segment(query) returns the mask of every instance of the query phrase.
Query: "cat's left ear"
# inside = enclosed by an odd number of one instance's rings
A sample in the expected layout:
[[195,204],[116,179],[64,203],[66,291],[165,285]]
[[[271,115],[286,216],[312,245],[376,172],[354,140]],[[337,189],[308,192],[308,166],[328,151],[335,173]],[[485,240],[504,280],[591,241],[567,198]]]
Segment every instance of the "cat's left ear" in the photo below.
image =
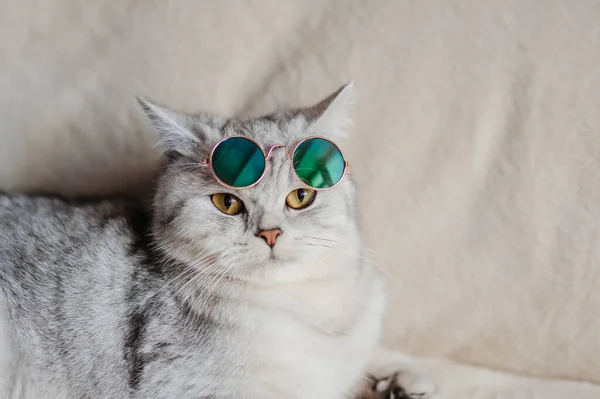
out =
[[303,113],[310,122],[309,129],[310,135],[324,136],[334,140],[338,140],[347,138],[347,132],[349,127],[352,123],[352,112],[356,99],[356,95],[354,89],[354,82],[350,82],[342,87],[314,106],[304,109]]
[[203,143],[209,140],[218,138],[219,134],[218,128],[215,124],[216,118],[209,115],[192,115],[174,111],[166,107],[154,103],[146,99],[135,97],[158,134],[158,140],[157,145],[163,153],[176,152],[186,156],[191,156],[195,154]]

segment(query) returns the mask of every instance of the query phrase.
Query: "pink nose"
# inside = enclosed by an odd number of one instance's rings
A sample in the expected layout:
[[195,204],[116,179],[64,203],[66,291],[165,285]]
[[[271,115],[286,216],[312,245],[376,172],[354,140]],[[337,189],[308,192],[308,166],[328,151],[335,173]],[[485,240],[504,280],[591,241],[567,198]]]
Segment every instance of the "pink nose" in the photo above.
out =
[[275,245],[277,238],[281,233],[282,235],[282,230],[277,228],[274,229],[266,230],[261,231],[257,233],[257,237],[259,237],[263,239],[271,248]]

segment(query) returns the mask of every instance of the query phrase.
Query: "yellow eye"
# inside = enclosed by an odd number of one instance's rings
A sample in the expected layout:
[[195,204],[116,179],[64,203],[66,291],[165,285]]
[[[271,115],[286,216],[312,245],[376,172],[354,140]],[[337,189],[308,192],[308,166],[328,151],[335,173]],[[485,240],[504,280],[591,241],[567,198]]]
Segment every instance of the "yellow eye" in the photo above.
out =
[[220,193],[211,195],[211,200],[215,207],[224,213],[230,215],[236,215],[240,213],[244,210],[244,206],[242,201],[234,195],[226,193]]
[[302,209],[310,206],[313,202],[316,196],[316,192],[313,190],[302,188],[292,191],[286,198],[286,203],[290,208],[295,209]]

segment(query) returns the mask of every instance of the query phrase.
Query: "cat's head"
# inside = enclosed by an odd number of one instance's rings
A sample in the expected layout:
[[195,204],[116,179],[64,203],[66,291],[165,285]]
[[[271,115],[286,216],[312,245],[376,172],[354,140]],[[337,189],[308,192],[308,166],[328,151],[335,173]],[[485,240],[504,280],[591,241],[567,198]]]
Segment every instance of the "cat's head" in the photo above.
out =
[[[343,142],[354,97],[353,85],[347,85],[312,107],[276,113],[247,121],[201,114],[182,114],[144,100],[139,101],[159,135],[158,146],[164,154],[164,163],[160,171],[154,205],[153,233],[158,246],[170,256],[186,263],[203,272],[218,274],[222,273],[242,279],[266,281],[289,281],[327,278],[337,273],[350,262],[355,262],[360,246],[354,218],[354,186],[348,173],[334,188],[316,192],[306,189],[294,172],[289,155],[297,143],[309,136],[325,136],[338,145]],[[269,157],[264,178],[252,188],[230,189],[219,183],[209,167],[201,162],[210,157],[211,150],[224,137],[241,135],[250,138],[265,150],[273,145],[284,144],[284,148],[274,148]],[[304,197],[305,207],[296,209],[288,203],[298,204],[298,197]]]

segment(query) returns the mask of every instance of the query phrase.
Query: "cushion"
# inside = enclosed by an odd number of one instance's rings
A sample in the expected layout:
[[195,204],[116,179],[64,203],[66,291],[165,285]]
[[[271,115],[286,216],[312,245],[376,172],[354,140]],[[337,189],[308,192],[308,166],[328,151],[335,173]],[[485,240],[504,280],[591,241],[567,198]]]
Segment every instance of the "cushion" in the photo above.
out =
[[184,111],[199,110],[250,117],[280,106],[310,104],[353,78],[358,92],[355,127],[344,145],[359,187],[358,211],[369,257],[387,278],[390,297],[383,338],[387,344],[424,356],[437,356],[532,376],[574,379],[600,383],[600,152],[600,9],[594,0],[537,2],[440,0],[355,2],[304,0],[246,2],[231,0],[122,0],[118,2],[63,0],[19,0],[4,4],[0,27],[0,189],[32,192],[51,191],[69,195],[142,192],[151,179],[157,156],[133,95],[142,95]]

